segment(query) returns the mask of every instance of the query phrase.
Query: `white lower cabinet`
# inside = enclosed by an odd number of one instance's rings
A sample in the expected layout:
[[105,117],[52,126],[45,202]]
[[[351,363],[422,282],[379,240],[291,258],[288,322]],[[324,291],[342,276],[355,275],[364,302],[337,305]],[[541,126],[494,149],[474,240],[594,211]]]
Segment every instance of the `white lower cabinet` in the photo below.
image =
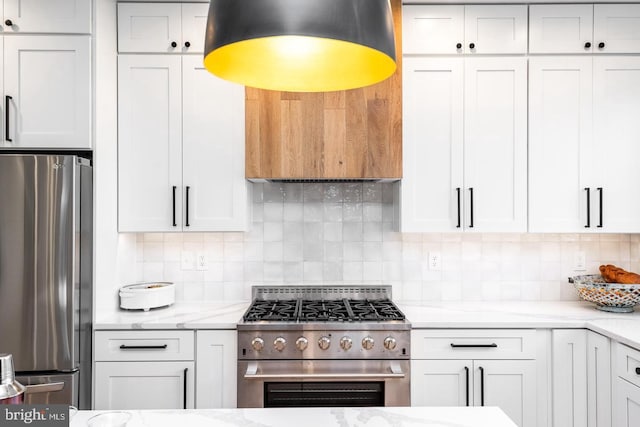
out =
[[639,351],[617,342],[613,344],[612,357],[614,365],[613,374],[613,400],[612,404],[613,422],[613,427],[635,427],[640,426],[640,351]]
[[558,329],[552,331],[552,363],[553,425],[559,427],[582,427],[587,426],[587,364],[586,349],[587,331],[583,329]]
[[94,409],[101,410],[152,409],[185,409],[194,408],[195,392],[194,331],[96,331],[94,338],[95,370]]
[[611,427],[612,423],[612,413],[611,406],[612,398],[611,393],[612,377],[611,364],[611,348],[610,339],[592,331],[587,331],[587,417],[588,427]]
[[413,330],[412,335],[411,396],[412,406],[499,406],[519,427],[533,427],[537,425],[536,389],[535,330]]
[[96,363],[95,376],[95,401],[94,408],[100,410],[167,409],[181,409],[194,408],[194,362],[102,362]]
[[611,371],[610,342],[609,338],[585,329],[554,329],[552,333],[552,418],[554,427],[611,427]]
[[196,333],[196,365],[197,369],[196,384],[196,408],[200,409],[213,408],[235,408],[237,399],[237,332],[233,330],[221,330],[209,331],[203,330]]

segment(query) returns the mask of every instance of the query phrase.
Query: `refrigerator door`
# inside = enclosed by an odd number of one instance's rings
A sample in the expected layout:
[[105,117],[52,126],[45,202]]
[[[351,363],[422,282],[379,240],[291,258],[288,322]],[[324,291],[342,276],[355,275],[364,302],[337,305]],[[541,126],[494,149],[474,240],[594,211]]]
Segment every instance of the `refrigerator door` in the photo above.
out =
[[59,155],[0,155],[0,352],[13,354],[16,372],[41,371],[74,371],[78,365],[78,344],[75,331],[79,329],[78,310],[79,268],[78,264],[79,210],[77,202],[79,194],[76,170],[76,157]]
[[17,376],[16,380],[26,387],[24,404],[69,404],[78,407],[78,386],[79,372],[67,374],[44,375],[24,376]]

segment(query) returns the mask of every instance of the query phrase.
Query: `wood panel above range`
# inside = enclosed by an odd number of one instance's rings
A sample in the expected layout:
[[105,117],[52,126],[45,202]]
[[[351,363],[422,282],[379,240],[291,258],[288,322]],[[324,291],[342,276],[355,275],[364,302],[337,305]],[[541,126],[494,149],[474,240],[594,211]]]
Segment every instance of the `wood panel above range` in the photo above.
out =
[[402,97],[401,0],[392,0],[396,42],[397,70],[391,77],[375,85],[346,91],[315,93],[281,92],[246,87],[246,152],[245,173],[247,179],[362,179],[375,178],[398,179],[402,177]]

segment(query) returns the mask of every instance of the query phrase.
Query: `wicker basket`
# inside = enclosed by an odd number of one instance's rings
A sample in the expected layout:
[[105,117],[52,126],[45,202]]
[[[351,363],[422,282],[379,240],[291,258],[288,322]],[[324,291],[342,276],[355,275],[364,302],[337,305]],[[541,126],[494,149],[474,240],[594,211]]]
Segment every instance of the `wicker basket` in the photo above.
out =
[[587,301],[593,302],[597,304],[597,309],[610,312],[633,312],[633,307],[640,302],[640,284],[628,284],[606,283],[604,279],[600,274],[594,275],[584,275],[571,278],[572,281],[581,298]]

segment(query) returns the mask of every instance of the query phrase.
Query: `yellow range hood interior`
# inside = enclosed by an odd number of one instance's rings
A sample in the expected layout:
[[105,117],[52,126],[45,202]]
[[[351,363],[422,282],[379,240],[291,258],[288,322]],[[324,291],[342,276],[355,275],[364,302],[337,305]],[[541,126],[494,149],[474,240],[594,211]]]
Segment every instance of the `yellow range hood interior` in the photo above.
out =
[[396,69],[390,77],[376,84],[356,89],[325,92],[297,92],[268,90],[246,87],[246,131],[245,174],[247,179],[258,180],[291,179],[325,180],[370,179],[400,179],[402,175],[402,141],[401,34],[401,0],[391,0],[395,37]]

